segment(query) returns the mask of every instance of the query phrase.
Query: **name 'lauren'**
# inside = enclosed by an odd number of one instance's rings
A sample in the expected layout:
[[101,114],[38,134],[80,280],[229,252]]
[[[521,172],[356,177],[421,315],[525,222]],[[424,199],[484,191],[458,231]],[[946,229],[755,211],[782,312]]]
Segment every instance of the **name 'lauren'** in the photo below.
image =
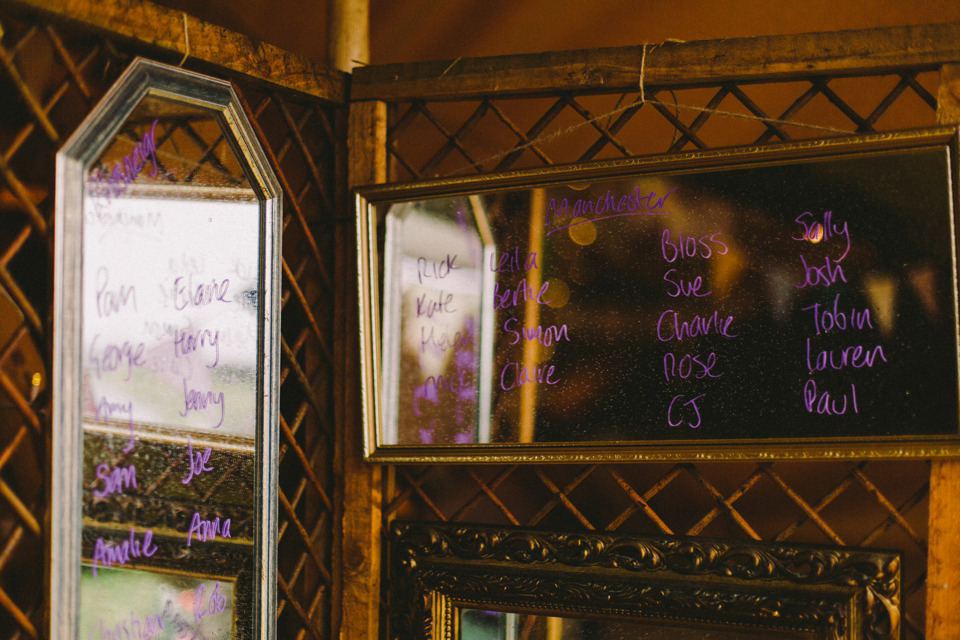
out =
[[806,363],[809,371],[822,371],[828,369],[840,370],[849,366],[856,368],[873,367],[878,357],[884,362],[888,361],[881,345],[877,345],[871,349],[857,345],[835,350],[821,350],[816,356],[812,356],[810,338],[806,338]]

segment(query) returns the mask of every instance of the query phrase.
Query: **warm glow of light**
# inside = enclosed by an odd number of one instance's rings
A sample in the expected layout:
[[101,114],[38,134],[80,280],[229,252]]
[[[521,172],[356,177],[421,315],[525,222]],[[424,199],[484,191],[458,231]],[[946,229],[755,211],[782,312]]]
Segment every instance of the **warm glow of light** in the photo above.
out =
[[548,306],[555,308],[560,308],[564,306],[568,303],[570,296],[570,289],[566,282],[558,278],[553,278],[548,280],[549,284],[547,298],[549,299]]
[[573,219],[568,230],[571,239],[576,243],[582,246],[590,245],[597,239],[597,231],[596,226],[593,222],[580,217]]
[[816,244],[823,240],[825,234],[823,226],[818,223],[808,232],[808,240],[812,243]]

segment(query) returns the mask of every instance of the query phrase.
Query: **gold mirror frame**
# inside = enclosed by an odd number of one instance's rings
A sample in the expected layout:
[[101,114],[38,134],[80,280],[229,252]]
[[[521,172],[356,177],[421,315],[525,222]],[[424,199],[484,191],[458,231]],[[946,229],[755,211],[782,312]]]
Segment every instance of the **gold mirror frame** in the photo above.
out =
[[632,621],[656,626],[732,630],[774,638],[778,632],[825,640],[897,640],[900,636],[901,564],[899,552],[683,537],[618,535],[613,533],[561,533],[465,524],[393,522],[389,540],[389,637],[393,640],[459,640],[459,615],[464,608],[555,616]]
[[[931,129],[644,158],[358,188],[356,192],[361,348],[366,458],[379,462],[482,463],[734,459],[932,457],[960,454],[955,211],[958,206],[958,138],[955,126]],[[604,266],[618,278],[649,268],[648,281],[627,284],[653,293],[597,293],[586,283],[579,293],[593,297],[574,324],[553,305],[556,279],[572,260],[556,247],[548,270],[544,238],[562,238],[567,228],[588,229],[570,242],[588,245],[599,229],[634,254],[639,243],[656,261]],[[792,199],[783,207],[749,209],[737,199],[718,206],[723,233],[709,234],[718,205],[708,199],[730,175],[743,190],[758,172],[778,171]],[[694,306],[723,283],[717,273],[744,268],[749,263],[754,291],[782,289],[789,293],[787,312],[778,311],[780,293],[768,292],[743,300],[728,291],[714,294],[715,306]],[[695,346],[665,346],[657,314],[666,309],[687,310]],[[911,192],[887,184],[930,158],[937,170],[912,171],[926,181],[914,193],[936,191],[934,207],[915,206]],[[702,267],[682,274],[673,260],[687,219],[700,240],[687,239]],[[763,231],[745,232],[738,265],[728,238],[738,239],[745,219],[776,228],[776,247],[764,246]],[[841,298],[828,289],[815,308],[808,293],[819,284],[845,285],[837,263],[849,254],[842,266],[858,280]],[[835,213],[817,208],[803,192],[823,187],[849,198]],[[852,321],[842,344],[827,331],[838,298]],[[642,213],[595,214],[602,208],[630,206],[633,190],[652,195]],[[596,358],[582,344],[623,341],[630,349],[609,346]],[[855,179],[836,188],[836,166],[854,166]],[[780,312],[801,329],[774,335]],[[514,389],[521,367],[544,377]],[[911,264],[888,258],[910,242]],[[672,185],[682,183],[697,195],[686,204]],[[898,323],[889,344],[891,316],[925,317]],[[765,408],[755,416],[741,407],[754,401]],[[605,320],[616,337],[599,339]],[[880,181],[871,168],[888,161]],[[767,187],[765,203],[779,195],[775,187]],[[667,216],[675,205],[685,210],[681,216]],[[669,307],[678,295],[687,307]],[[568,222],[581,204],[582,219]],[[622,366],[632,377],[610,374]],[[701,349],[699,367],[688,361]],[[922,370],[933,359],[937,368]]]

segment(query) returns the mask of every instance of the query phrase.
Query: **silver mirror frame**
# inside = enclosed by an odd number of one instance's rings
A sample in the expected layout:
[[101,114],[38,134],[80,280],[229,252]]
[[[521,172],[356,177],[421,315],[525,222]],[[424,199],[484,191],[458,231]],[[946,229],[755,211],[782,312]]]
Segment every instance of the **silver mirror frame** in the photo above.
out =
[[53,381],[53,426],[49,452],[50,506],[47,525],[49,549],[48,580],[50,638],[75,638],[77,633],[81,553],[82,505],[82,361],[81,352],[82,306],[82,232],[84,181],[87,172],[143,98],[149,95],[214,112],[260,203],[260,250],[259,267],[261,310],[257,386],[262,399],[258,402],[255,507],[260,523],[255,535],[256,570],[252,585],[256,638],[276,638],[278,442],[279,432],[281,188],[229,82],[140,58],[133,62],[56,155]]

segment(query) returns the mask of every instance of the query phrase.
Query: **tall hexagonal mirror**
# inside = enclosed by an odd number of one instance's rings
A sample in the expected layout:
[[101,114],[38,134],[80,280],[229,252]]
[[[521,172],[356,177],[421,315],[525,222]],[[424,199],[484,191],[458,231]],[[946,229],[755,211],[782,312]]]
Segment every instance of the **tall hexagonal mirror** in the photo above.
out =
[[55,376],[50,602],[52,638],[269,638],[275,625],[276,453],[279,331],[280,189],[229,83],[138,58],[58,154]]

